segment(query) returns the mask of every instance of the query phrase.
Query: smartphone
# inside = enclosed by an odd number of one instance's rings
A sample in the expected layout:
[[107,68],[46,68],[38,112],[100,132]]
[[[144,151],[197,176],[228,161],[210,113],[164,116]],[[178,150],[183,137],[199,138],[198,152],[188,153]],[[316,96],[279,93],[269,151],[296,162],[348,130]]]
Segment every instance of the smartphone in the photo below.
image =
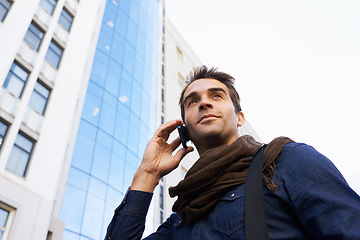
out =
[[186,146],[187,141],[189,141],[190,140],[188,134],[186,126],[182,125],[184,126],[180,126],[177,128],[179,133],[182,145],[185,148],[187,148],[187,144]]

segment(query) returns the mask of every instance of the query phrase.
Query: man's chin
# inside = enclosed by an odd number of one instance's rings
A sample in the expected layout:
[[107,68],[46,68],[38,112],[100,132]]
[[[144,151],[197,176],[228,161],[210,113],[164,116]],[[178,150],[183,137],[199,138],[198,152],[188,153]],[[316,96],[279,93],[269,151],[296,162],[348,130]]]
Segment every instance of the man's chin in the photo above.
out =
[[207,142],[212,141],[216,139],[219,139],[219,141],[222,137],[222,132],[216,131],[203,131],[205,132],[200,132],[196,133],[196,137],[193,139],[200,142]]

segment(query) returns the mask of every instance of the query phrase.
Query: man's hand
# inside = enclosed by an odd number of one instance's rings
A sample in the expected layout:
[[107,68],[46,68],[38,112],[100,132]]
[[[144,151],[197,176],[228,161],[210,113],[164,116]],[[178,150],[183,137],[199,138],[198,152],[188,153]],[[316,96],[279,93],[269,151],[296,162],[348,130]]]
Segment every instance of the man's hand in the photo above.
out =
[[142,162],[134,176],[132,184],[130,188],[132,190],[137,190],[149,192],[153,192],[154,189],[159,182],[160,178],[171,172],[173,170],[178,166],[180,162],[186,154],[194,150],[192,147],[182,148],[177,151],[175,155],[172,155],[173,151],[179,146],[181,142],[180,137],[178,137],[170,143],[167,143],[170,133],[174,131],[176,128],[182,124],[182,120],[175,120],[163,124],[158,128],[154,135],[148,143],[143,156]]

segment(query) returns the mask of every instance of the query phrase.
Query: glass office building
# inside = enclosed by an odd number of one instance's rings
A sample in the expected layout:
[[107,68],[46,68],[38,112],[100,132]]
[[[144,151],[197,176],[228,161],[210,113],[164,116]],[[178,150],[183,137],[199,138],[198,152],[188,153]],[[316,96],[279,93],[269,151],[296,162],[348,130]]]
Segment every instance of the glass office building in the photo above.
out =
[[155,130],[156,124],[156,111],[158,64],[159,24],[159,2],[155,0],[144,0],[140,1],[128,0],[115,1],[107,0],[91,72],[70,168],[60,215],[60,220],[66,223],[63,238],[67,240],[77,239],[103,239],[114,210],[121,201],[130,184],[141,158],[147,142]]

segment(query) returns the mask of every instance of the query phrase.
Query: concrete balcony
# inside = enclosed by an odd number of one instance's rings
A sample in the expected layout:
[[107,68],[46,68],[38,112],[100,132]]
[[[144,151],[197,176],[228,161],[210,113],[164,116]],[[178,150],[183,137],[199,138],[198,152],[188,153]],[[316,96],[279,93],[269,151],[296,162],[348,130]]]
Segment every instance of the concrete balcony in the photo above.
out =
[[42,8],[40,7],[39,6],[35,13],[34,18],[42,27],[45,27],[44,31],[45,29],[46,31],[49,26],[52,18],[51,15]]
[[69,36],[69,32],[66,31],[61,25],[57,24],[55,30],[54,35],[55,33],[56,39],[59,43],[61,43],[62,46],[66,46],[66,44],[68,40]]
[[55,84],[57,73],[57,69],[56,69],[51,65],[48,62],[44,61],[40,71],[41,76],[43,77],[49,82],[53,84]]
[[2,87],[0,90],[0,108],[8,114],[13,117],[15,117],[18,109],[19,108],[20,100],[7,91],[6,89]]
[[28,107],[26,109],[23,121],[23,124],[36,133],[38,133],[39,135],[43,123],[44,117],[35,111]]
[[19,57],[23,60],[33,68],[35,64],[38,54],[37,52],[33,50],[30,46],[23,41],[18,52],[18,57]]
[[68,8],[70,8],[69,10],[73,13],[75,13],[78,7],[78,2],[75,0],[66,0],[66,4]]

